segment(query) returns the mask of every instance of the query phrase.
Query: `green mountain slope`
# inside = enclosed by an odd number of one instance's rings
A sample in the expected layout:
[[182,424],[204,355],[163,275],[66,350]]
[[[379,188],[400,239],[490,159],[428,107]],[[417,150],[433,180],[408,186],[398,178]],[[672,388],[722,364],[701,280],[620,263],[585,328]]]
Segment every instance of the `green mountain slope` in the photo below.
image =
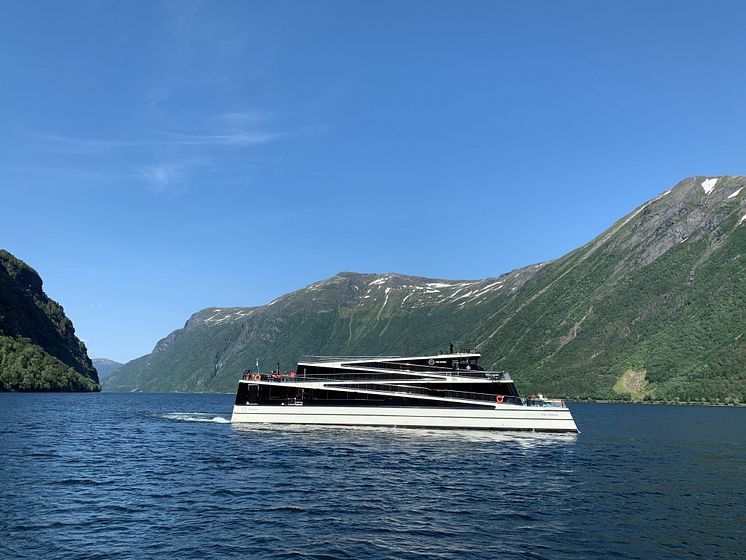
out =
[[440,347],[447,341],[459,338],[465,330],[476,325],[482,316],[482,309],[495,310],[539,268],[535,266],[492,279],[479,281],[446,281],[391,274],[387,275],[344,273],[282,297],[266,306],[254,308],[208,308],[193,315],[182,329],[176,331],[158,343],[152,353],[128,363],[108,378],[105,385],[106,390],[176,391],[234,391],[238,373],[247,368],[254,368],[257,358],[263,370],[273,369],[279,361],[281,368],[292,370],[300,354],[398,354]]
[[742,177],[692,177],[640,207],[586,245],[557,260],[517,270],[503,276],[477,281],[434,280],[393,274],[382,275],[342,273],[257,308],[206,309],[192,316],[185,326],[157,344],[153,353],[131,362],[110,377],[107,390],[233,391],[238,373],[260,360],[261,369],[271,369],[278,360],[283,369],[291,369],[300,354],[404,354],[434,351],[452,342],[464,347],[478,347],[488,367],[511,370],[522,392],[539,391],[558,396],[600,398],[639,398],[746,402],[746,263],[746,180]]
[[6,251],[0,249],[0,391],[99,391],[98,378],[83,344],[75,335],[74,327],[59,304],[48,298],[42,289],[42,280],[32,268]]
[[497,315],[471,332],[490,363],[519,372],[522,385],[555,394],[612,398],[625,394],[640,398],[746,402],[746,219],[746,197],[744,177],[721,177],[710,191],[704,176],[686,180],[633,212],[592,242],[543,268]]

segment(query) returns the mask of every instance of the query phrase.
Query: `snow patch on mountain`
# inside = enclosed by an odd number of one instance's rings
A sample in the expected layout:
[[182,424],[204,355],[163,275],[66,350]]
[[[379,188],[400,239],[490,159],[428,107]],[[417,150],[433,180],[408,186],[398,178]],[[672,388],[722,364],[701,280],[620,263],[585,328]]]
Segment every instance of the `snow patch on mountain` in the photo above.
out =
[[701,186],[706,195],[709,195],[714,189],[717,183],[719,178],[709,178],[702,182]]
[[448,295],[446,299],[450,299],[454,298],[458,299],[456,296],[465,289],[462,287],[460,288],[459,288],[455,291],[449,296]]
[[385,297],[384,302],[382,306],[382,308],[385,306],[388,301],[390,290],[391,292],[391,288],[389,287],[388,286],[385,290]]
[[727,197],[729,199],[731,199],[737,196],[743,189],[743,187],[740,188]]
[[240,309],[236,311],[219,309],[215,309],[210,317],[204,320],[204,324],[215,325],[227,322],[232,322],[237,321],[254,313],[255,309],[247,310],[242,310]]
[[455,301],[462,299],[467,298],[473,295],[476,291],[470,291],[456,298],[455,298],[454,302]]

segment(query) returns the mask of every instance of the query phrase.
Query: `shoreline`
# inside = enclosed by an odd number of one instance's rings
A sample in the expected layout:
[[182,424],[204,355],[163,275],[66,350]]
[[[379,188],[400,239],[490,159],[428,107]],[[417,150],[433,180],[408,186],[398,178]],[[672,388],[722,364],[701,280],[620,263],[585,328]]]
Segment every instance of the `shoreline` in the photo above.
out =
[[663,405],[686,406],[700,406],[723,407],[746,407],[746,403],[724,403],[693,401],[648,401],[640,400],[636,401],[630,400],[616,400],[594,399],[580,399],[564,398],[565,401],[573,403],[587,403],[610,404],[623,404],[646,405]]
[[[622,404],[645,405],[701,406],[716,407],[728,407],[741,408],[746,407],[746,403],[725,403],[692,401],[676,401],[650,400],[646,401],[642,400],[637,401],[633,400],[619,400],[584,398],[558,397],[570,403]],[[179,394],[183,395],[196,394],[232,395],[234,392],[212,391],[108,391],[104,390],[92,391],[0,391],[0,393],[13,394],[81,394],[85,393],[90,394],[130,394],[134,393],[143,394]]]

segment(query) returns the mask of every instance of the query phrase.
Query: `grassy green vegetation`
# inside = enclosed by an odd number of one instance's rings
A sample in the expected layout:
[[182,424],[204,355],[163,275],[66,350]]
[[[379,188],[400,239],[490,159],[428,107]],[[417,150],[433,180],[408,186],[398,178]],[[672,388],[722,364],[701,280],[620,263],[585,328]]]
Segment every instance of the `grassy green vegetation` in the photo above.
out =
[[[729,197],[746,183],[743,177],[722,177],[709,195],[700,187],[704,177],[693,177],[637,209],[588,244],[559,259],[478,282],[441,281],[397,275],[340,274],[258,308],[208,309],[195,314],[184,327],[159,343],[154,352],[125,365],[108,380],[107,390],[233,391],[240,371],[253,366],[259,357],[261,370],[270,370],[279,361],[282,369],[291,369],[301,354],[358,355],[406,354],[438,351],[453,342],[460,348],[479,348],[486,366],[511,371],[522,393],[539,392],[565,398],[681,402],[746,403],[746,222],[738,222],[746,212],[746,192]],[[628,372],[646,372],[643,381]]]
[[32,268],[6,251],[0,249],[0,391],[99,391],[98,378],[82,342],[76,338],[73,326],[60,305],[47,297],[42,288],[42,280]]

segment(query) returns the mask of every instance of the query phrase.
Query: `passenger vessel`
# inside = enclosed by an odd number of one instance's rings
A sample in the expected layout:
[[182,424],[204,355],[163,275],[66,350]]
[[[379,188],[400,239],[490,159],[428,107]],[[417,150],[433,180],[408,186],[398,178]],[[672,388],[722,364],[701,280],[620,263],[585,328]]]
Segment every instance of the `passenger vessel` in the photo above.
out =
[[426,356],[332,357],[311,356],[301,358],[295,371],[280,373],[279,367],[269,374],[246,371],[239,383],[231,420],[236,423],[353,425],[563,432],[579,432],[565,401],[547,399],[540,395],[520,398],[509,373],[501,371],[486,371],[478,365],[479,352],[451,352]]

